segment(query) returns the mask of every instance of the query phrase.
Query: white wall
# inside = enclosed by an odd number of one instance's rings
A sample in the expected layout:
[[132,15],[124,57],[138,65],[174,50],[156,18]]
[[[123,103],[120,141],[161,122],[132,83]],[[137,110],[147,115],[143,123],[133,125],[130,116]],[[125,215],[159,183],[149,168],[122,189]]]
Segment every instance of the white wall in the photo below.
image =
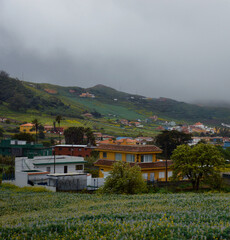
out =
[[[83,167],[83,170],[74,170],[76,169],[76,165],[81,165],[81,164],[73,164],[67,163],[69,164],[56,164],[55,167],[55,173],[64,173],[64,166],[68,166],[67,169],[67,173],[83,173],[84,169],[84,165]],[[38,169],[42,171],[47,171],[47,167],[50,167],[50,173],[54,173],[54,166],[53,164],[51,165],[35,165],[35,169]],[[83,165],[85,164],[82,164]]]
[[87,178],[87,188],[90,190],[94,190],[94,186],[95,188],[99,187],[98,188],[104,185],[105,179],[103,178],[92,178],[92,175],[88,175]]

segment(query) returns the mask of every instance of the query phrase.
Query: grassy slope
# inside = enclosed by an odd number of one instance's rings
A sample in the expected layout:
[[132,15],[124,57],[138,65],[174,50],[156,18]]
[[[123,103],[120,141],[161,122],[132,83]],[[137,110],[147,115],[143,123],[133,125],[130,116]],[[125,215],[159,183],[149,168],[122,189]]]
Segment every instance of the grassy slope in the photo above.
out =
[[[77,87],[64,87],[48,84],[38,84],[23,82],[23,86],[30,91],[32,91],[34,96],[37,96],[46,101],[50,101],[54,97],[58,99],[65,104],[65,109],[48,107],[47,106],[46,111],[41,111],[34,109],[29,109],[26,113],[13,111],[8,108],[8,104],[4,102],[0,107],[0,116],[3,116],[18,120],[22,122],[30,122],[32,119],[37,118],[44,124],[52,124],[55,118],[59,113],[67,119],[62,121],[62,126],[66,127],[73,126],[84,126],[93,127],[97,131],[103,131],[109,134],[124,135],[130,135],[135,136],[141,133],[144,135],[152,135],[156,134],[154,124],[148,126],[143,129],[139,129],[134,127],[128,127],[120,128],[119,125],[108,123],[108,119],[114,120],[123,118],[131,120],[144,119],[152,115],[158,115],[161,119],[170,120],[174,120],[181,123],[185,122],[192,123],[197,121],[210,120],[210,123],[214,123],[217,118],[219,122],[224,118],[223,122],[227,122],[230,117],[230,110],[209,108],[203,108],[193,105],[175,101],[170,99],[145,99],[141,96],[120,92],[114,89],[100,85],[88,89],[84,89]],[[84,111],[90,112],[95,111],[99,112],[103,115],[102,119],[87,120],[79,119],[79,118]],[[92,99],[88,98],[81,98],[78,96],[82,93],[87,91],[96,95],[96,98]],[[48,93],[44,89],[56,90],[55,94]],[[72,93],[68,90],[75,90],[75,93]],[[114,101],[115,98],[119,100]]]
[[1,209],[0,228],[0,238],[3,239],[98,239],[207,239],[228,239],[230,232],[229,215],[230,217],[230,194],[196,194],[192,193],[182,194],[159,194],[137,195],[130,196],[124,195],[100,195],[65,193],[61,193],[39,192],[40,189],[34,192],[27,188],[21,189],[15,188],[13,189],[6,186],[0,186],[0,205]]

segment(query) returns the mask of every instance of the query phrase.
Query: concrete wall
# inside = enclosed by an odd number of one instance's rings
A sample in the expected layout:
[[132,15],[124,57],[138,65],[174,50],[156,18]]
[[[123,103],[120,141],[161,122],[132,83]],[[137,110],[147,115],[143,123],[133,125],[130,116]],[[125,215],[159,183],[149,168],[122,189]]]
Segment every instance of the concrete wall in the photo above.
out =
[[87,185],[87,175],[85,174],[81,174],[83,175],[64,176],[54,177],[49,177],[48,184],[49,186],[56,187],[57,189],[57,191],[77,191],[81,190],[86,189]]
[[34,169],[33,163],[32,163],[31,159],[29,159],[26,157],[18,157],[16,158],[15,159],[15,174],[18,171],[20,171]]
[[15,185],[21,187],[29,186],[28,185],[28,174],[24,172],[15,172]]

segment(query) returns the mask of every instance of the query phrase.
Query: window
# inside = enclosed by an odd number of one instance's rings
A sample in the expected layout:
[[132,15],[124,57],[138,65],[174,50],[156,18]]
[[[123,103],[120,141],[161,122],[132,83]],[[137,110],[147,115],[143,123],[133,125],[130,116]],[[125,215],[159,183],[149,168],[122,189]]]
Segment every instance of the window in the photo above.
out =
[[168,171],[168,178],[171,177],[172,177],[173,173],[172,175],[172,171]]
[[154,173],[150,173],[150,180],[152,183],[155,179],[155,177]]
[[46,167],[46,171],[49,172],[50,172],[51,168],[50,167]]
[[68,171],[68,166],[64,166],[64,173],[67,173]]
[[152,162],[153,155],[141,155],[141,162]]
[[75,170],[83,170],[83,165],[76,165],[75,168]]
[[78,151],[82,151],[82,148],[79,148]]
[[159,178],[165,178],[165,172],[159,172]]
[[115,153],[115,160],[120,161],[122,160],[122,154],[120,153]]
[[60,146],[59,148],[60,152],[62,149]]
[[143,173],[142,176],[144,180],[148,180],[148,173]]
[[103,152],[103,158],[107,158],[107,152]]
[[126,162],[135,162],[135,155],[131,154],[126,154]]

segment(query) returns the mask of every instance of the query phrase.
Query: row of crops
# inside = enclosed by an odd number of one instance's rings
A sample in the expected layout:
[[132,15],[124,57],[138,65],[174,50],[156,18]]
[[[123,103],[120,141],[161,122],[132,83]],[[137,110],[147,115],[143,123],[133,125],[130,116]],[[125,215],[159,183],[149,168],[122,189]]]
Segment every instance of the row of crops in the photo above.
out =
[[198,194],[192,193],[168,194],[126,195],[108,195],[67,193],[33,192],[27,189],[21,190],[5,186],[1,186],[0,191],[0,239],[230,239],[230,194],[226,193],[215,193]]

